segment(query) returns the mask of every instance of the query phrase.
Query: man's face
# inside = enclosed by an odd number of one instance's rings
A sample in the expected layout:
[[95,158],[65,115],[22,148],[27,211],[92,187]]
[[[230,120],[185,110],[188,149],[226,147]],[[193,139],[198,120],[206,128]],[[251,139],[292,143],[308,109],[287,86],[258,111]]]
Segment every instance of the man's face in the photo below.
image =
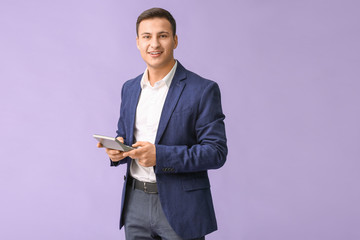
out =
[[151,19],[147,19],[140,22],[138,29],[137,46],[140,52],[142,57],[146,63],[149,68],[158,69],[160,70],[167,67],[172,66],[174,58],[173,51],[177,46],[177,35],[173,36],[173,34],[170,22],[164,18],[153,18]]

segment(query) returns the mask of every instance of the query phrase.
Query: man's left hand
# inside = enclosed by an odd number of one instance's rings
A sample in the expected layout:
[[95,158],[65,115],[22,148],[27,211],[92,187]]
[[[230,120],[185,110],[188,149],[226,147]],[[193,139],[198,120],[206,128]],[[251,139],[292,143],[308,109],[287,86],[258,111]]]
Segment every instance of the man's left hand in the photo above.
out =
[[138,159],[139,164],[145,167],[151,167],[156,165],[156,149],[155,145],[149,142],[145,142],[139,141],[132,145],[132,147],[139,147],[139,148],[123,153],[123,156],[132,158],[133,159]]

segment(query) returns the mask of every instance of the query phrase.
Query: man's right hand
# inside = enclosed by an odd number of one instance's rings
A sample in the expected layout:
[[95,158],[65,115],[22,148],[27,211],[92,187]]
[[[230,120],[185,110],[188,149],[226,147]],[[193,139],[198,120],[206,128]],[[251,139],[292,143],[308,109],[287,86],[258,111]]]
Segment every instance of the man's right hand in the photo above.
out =
[[[125,153],[123,152],[122,151],[113,149],[105,148],[105,150],[112,162],[117,162],[125,158],[123,155]],[[120,142],[124,143],[124,139],[121,137],[117,137],[117,138]],[[97,147],[99,148],[103,148],[103,145],[101,143],[97,143]]]

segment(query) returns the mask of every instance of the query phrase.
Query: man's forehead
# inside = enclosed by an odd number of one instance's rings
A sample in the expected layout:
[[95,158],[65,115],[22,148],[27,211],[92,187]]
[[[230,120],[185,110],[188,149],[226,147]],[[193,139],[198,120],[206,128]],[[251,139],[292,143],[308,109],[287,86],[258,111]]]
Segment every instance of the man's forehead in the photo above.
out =
[[151,19],[146,19],[140,22],[139,27],[139,32],[148,32],[150,29],[152,33],[153,32],[155,31],[158,32],[166,32],[170,33],[172,29],[171,27],[171,23],[165,18],[149,18]]

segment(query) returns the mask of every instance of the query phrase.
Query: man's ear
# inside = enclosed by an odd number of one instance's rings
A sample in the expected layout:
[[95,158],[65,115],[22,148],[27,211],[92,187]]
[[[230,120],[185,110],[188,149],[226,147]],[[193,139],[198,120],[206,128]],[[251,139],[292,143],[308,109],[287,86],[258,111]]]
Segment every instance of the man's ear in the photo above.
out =
[[178,37],[175,33],[174,39],[175,45],[174,44],[174,49],[176,49],[178,45]]
[[139,37],[136,37],[136,44],[138,49],[140,50],[139,45]]

